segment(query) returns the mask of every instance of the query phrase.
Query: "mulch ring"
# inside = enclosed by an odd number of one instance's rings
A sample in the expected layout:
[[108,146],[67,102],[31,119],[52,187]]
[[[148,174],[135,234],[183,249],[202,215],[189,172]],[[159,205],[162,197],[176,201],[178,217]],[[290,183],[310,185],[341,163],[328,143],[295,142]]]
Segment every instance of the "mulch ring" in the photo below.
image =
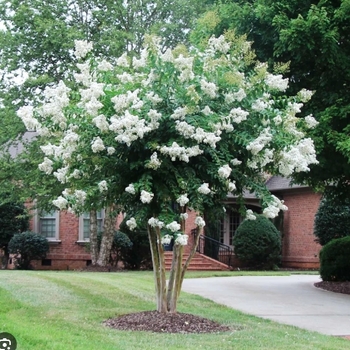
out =
[[348,294],[350,294],[350,281],[342,282],[322,281],[320,282],[314,283],[315,287],[329,291],[337,293]]
[[180,333],[184,334],[191,333],[212,333],[225,332],[232,329],[211,320],[190,314],[184,313],[161,313],[157,311],[146,311],[142,312],[134,313],[123,315],[117,318],[110,319],[104,322],[104,325],[116,329],[134,331],[146,331],[158,333]]

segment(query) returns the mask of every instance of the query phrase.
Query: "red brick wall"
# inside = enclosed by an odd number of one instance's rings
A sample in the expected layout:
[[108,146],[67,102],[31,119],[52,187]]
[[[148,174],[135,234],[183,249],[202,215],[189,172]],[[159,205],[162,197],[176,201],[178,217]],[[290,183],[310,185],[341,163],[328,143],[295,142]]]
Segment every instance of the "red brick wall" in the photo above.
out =
[[[49,242],[50,250],[46,258],[51,260],[51,266],[43,266],[41,261],[32,262],[35,269],[68,270],[80,269],[86,267],[91,258],[89,253],[86,249],[86,244],[82,243],[78,243],[79,237],[79,218],[65,211],[61,211],[59,217],[59,242]],[[118,215],[116,225],[117,229],[122,219],[122,215]],[[34,227],[34,223],[32,218],[31,223],[31,231]]]
[[316,213],[318,209],[321,196],[320,194],[316,194],[306,189],[302,189],[300,190],[294,190],[283,194],[283,199],[289,210],[284,213],[283,237],[282,246],[282,263],[284,267],[309,268],[319,268],[319,253],[321,246],[314,241],[315,237],[313,233],[314,219]]

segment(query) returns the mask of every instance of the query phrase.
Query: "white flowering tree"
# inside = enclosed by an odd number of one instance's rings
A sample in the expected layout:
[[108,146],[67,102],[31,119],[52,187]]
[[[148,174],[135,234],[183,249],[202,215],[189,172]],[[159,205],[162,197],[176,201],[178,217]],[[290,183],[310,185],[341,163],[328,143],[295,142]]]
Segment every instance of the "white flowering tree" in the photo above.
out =
[[[202,217],[204,211],[221,205],[228,192],[240,196],[244,190],[252,191],[260,198],[267,218],[272,218],[286,208],[280,200],[270,194],[265,185],[264,173],[289,176],[295,172],[308,171],[308,165],[317,162],[312,140],[305,138],[302,129],[315,123],[311,115],[302,120],[296,117],[302,105],[312,94],[304,89],[296,96],[287,98],[284,94],[289,82],[281,76],[268,73],[266,64],[254,64],[249,43],[228,33],[225,37],[211,38],[205,49],[188,51],[183,47],[161,53],[158,38],[148,38],[139,59],[122,55],[115,66],[90,56],[91,44],[81,41],[76,43],[77,70],[69,81],[46,90],[42,104],[35,108],[29,106],[19,109],[18,114],[28,128],[36,129],[43,141],[43,161],[39,168],[49,176],[54,176],[67,187],[54,203],[60,209],[79,211],[88,207],[101,207],[117,203],[126,212],[138,213],[126,222],[131,230],[143,223],[147,224],[154,271],[158,312],[176,312],[176,306],[185,272],[192,257],[205,223]],[[197,233],[187,261],[182,263],[183,250],[188,241],[185,229],[188,209],[196,211]],[[174,239],[173,261],[168,283],[166,281],[163,244]],[[255,219],[255,215],[248,210],[247,219]]]

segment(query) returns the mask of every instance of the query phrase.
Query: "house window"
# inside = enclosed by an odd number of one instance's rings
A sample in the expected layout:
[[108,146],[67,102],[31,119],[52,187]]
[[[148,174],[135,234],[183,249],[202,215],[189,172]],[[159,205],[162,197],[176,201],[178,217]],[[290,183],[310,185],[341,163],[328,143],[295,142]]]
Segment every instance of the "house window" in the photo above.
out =
[[[90,239],[90,213],[87,212],[85,213],[79,217],[79,241],[89,241]],[[104,211],[105,210],[100,210],[102,211],[97,211],[97,232],[101,232],[103,231]]]
[[55,241],[59,239],[59,212],[55,210],[50,211],[46,211],[42,210],[37,212],[34,230],[39,233],[50,241]]

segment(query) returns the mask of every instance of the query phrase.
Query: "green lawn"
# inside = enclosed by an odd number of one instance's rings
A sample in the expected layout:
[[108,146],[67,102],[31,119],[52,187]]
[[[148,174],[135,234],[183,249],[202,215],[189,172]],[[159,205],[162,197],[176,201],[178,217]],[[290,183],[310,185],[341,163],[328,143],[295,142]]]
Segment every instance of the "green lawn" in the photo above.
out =
[[[340,350],[350,348],[350,341],[307,331],[246,315],[197,296],[181,293],[178,311],[191,313],[212,319],[221,323],[234,327],[239,330],[217,334],[184,334],[154,334],[146,332],[117,331],[103,326],[102,322],[108,318],[127,313],[149,310],[154,310],[153,275],[149,272],[91,273],[80,272],[9,271],[3,269],[0,273],[0,331],[12,333],[18,340],[18,350],[90,350],[159,349],[163,350],[180,349],[206,349],[210,350],[217,349],[253,349],[279,350],[290,349]],[[190,273],[190,278],[201,274]]]

